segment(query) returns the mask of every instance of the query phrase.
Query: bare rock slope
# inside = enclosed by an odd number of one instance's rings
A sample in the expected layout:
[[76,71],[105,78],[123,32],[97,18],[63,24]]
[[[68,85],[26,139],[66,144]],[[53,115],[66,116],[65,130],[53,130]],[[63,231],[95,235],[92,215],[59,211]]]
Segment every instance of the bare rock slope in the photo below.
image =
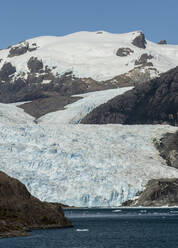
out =
[[65,218],[60,204],[56,203],[51,203],[43,202],[34,197],[30,194],[25,186],[18,180],[8,176],[4,173],[0,171],[0,237],[7,237],[16,236],[27,235],[27,230],[35,228],[53,228],[72,227],[72,223]]
[[128,201],[123,204],[123,206],[139,206],[150,207],[173,206],[177,206],[178,204],[178,179],[176,178],[172,179],[168,179],[164,178],[166,179],[156,179],[150,180],[147,184],[145,189],[140,195],[137,200],[132,201]]
[[133,89],[120,96],[115,97],[106,103],[98,107],[88,114],[82,121],[82,123],[87,124],[106,124],[110,123],[131,124],[165,124],[178,125],[178,112],[177,108],[178,104],[178,67],[175,68],[163,74],[158,78],[154,79],[144,84],[140,84]]

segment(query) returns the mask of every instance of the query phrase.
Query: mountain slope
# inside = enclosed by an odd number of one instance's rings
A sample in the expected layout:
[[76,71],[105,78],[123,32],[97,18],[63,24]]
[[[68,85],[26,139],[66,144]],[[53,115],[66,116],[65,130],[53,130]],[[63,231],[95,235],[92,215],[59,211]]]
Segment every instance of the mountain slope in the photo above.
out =
[[[28,40],[0,51],[0,102],[7,103],[25,101],[37,101],[29,106],[25,110],[38,117],[46,113],[63,108],[66,102],[71,102],[70,96],[76,94],[80,94],[88,92],[116,88],[119,86],[131,86],[148,81],[151,78],[158,76],[162,73],[178,65],[178,46],[153,43],[147,40],[142,32],[138,31],[125,34],[113,34],[102,31],[97,32],[80,32],[61,37],[39,37]],[[48,102],[47,98],[56,107],[52,107]],[[44,104],[46,105],[46,110],[42,109]],[[56,104],[56,98],[61,104]],[[34,110],[39,105],[38,111]]]
[[178,103],[178,67],[175,68],[161,75],[162,76],[151,81],[137,86],[133,89],[120,96],[115,97],[106,103],[102,105],[95,109],[84,118],[80,123],[93,124],[106,124],[110,123],[133,124],[158,124],[167,123],[173,125],[178,125],[178,109],[177,111]]
[[[148,67],[153,67],[160,73],[176,66],[178,62],[178,46],[172,45],[161,45],[146,41],[144,35],[139,31],[123,34],[113,34],[102,31],[100,32],[80,32],[61,37],[41,37],[31,39],[9,48],[9,49],[0,51],[1,67],[5,62],[9,62],[15,67],[16,71],[14,76],[18,76],[25,72],[27,76],[29,70],[36,72],[48,65],[48,68],[53,70],[53,74],[59,73],[61,75],[67,72],[71,71],[75,77],[82,78],[91,78],[97,81],[105,81],[113,78],[121,74],[127,73],[135,67],[144,64],[147,60],[154,65],[149,64]],[[42,61],[32,60],[37,57],[37,59]],[[20,49],[24,51],[16,52]],[[148,56],[143,56],[143,54],[148,54]],[[139,61],[142,55],[142,61]]]
[[149,181],[144,190],[139,196],[137,200],[125,202],[123,205],[126,206],[130,206],[134,207],[138,206],[151,207],[160,207],[164,206],[168,207],[173,206],[177,206],[178,204],[178,179],[176,178],[169,179],[167,178],[162,178],[158,179],[153,179]]

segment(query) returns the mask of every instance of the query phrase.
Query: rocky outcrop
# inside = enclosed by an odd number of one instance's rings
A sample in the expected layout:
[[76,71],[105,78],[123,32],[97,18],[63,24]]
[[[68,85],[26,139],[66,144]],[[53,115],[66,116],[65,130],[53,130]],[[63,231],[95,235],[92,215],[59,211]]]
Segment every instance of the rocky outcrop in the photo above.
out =
[[66,219],[61,208],[61,205],[57,203],[51,203],[43,202],[34,197],[30,194],[25,186],[19,181],[6,175],[6,174],[0,171],[0,237],[6,237],[26,235],[28,230],[36,228],[53,228],[72,227],[72,223]]
[[161,41],[157,43],[161,45],[166,45],[167,43],[167,41],[165,40],[161,40]]
[[9,82],[11,78],[9,77],[11,76],[16,72],[16,68],[13,66],[12,65],[9,61],[8,63],[5,63],[2,67],[0,71],[0,81],[7,82]]
[[131,201],[129,201],[123,204],[125,206],[130,206],[134,207],[137,206],[152,207],[173,206],[177,206],[178,204],[178,179],[176,178],[174,179],[153,179],[148,182],[145,188],[145,189],[140,195],[137,200]]
[[114,98],[102,105],[101,105],[87,115],[80,123],[93,124],[106,124],[110,123],[131,124],[160,124],[164,123],[174,125],[178,125],[178,112],[177,108],[178,104],[178,67],[175,68],[163,74],[158,78],[154,79],[144,84],[137,85],[134,89],[129,91],[122,95]]
[[13,46],[10,48],[9,52],[8,57],[12,57],[19,56],[24,54],[28,51],[31,52],[36,50],[37,48],[37,47],[36,43],[33,43],[31,47],[30,47],[29,43],[25,41],[25,42],[20,43],[19,45]]
[[117,56],[124,57],[129,55],[135,52],[131,49],[129,48],[119,48],[116,53]]
[[153,63],[148,61],[149,60],[150,60],[154,57],[151,55],[146,54],[148,53],[144,53],[144,55],[143,53],[139,59],[135,61],[135,65],[141,66],[144,67],[146,66],[151,67],[153,66]]
[[47,98],[42,98],[34,100],[31,102],[30,102],[17,106],[24,109],[26,113],[27,113],[36,118],[38,118],[48,113],[60,110],[63,110],[66,105],[73,103],[81,98],[77,97],[63,96],[59,94],[57,94]]
[[159,140],[154,140],[155,145],[158,150],[159,150],[160,154],[166,161],[168,166],[174,167],[178,169],[178,131],[175,133],[167,133]]
[[147,44],[144,33],[140,32],[140,33],[132,42],[133,45],[139,48],[144,49],[146,48],[146,44]]
[[[43,62],[35,57],[31,57],[28,63],[29,71],[25,78],[23,76],[13,79],[10,74],[15,72],[16,68],[9,63],[0,69],[0,102],[5,103],[33,101],[27,105],[23,105],[24,110],[31,114],[37,118],[49,112],[63,109],[65,105],[74,102],[77,98],[70,97],[72,96],[70,95],[86,93],[88,92],[115,88],[122,86],[133,85],[135,78],[132,81],[132,75],[128,76],[122,75],[118,77],[114,81],[110,80],[103,82],[98,82],[90,78],[80,78],[74,77],[72,73],[68,72],[63,75],[54,75],[53,70],[43,65]],[[138,79],[141,78],[138,73]],[[44,110],[44,105],[46,107]]]
[[27,63],[28,69],[29,69],[31,73],[36,73],[41,72],[39,71],[43,69],[43,64],[41,60],[37,60],[39,59],[35,57],[31,57]]

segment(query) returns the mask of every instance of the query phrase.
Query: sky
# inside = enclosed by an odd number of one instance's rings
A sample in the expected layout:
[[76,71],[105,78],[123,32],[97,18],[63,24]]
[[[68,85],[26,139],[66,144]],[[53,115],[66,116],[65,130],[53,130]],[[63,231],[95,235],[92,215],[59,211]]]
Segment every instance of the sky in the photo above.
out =
[[165,39],[171,44],[178,44],[178,35],[177,31],[178,23],[178,0],[96,0],[16,0],[1,0],[0,9],[0,48],[5,48],[9,46],[34,37],[48,35],[62,36],[71,33],[81,31],[91,31],[104,30],[113,33],[124,33],[137,30],[142,30],[145,34],[147,39],[156,42]]

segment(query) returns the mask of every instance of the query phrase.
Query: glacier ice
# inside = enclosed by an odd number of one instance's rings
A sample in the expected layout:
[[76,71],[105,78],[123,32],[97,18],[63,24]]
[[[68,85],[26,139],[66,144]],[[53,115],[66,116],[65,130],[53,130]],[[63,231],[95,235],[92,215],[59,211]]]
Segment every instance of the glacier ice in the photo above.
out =
[[122,202],[135,197],[137,193],[143,189],[147,181],[152,178],[169,177],[178,177],[178,170],[167,166],[154,147],[152,141],[153,137],[158,137],[165,132],[170,131],[175,131],[176,128],[172,127],[159,125],[155,126],[148,125],[138,126],[106,125],[102,126],[76,125],[47,125],[23,124],[10,125],[0,124],[0,145],[1,169],[10,175],[19,179],[27,186],[31,193],[43,200],[59,202],[73,206],[88,207],[92,207],[101,206],[106,207],[119,206]]
[[[153,144],[153,138],[160,138],[163,133],[170,132],[174,132],[178,128],[164,125],[134,125],[130,126],[124,125],[93,125],[71,124],[79,121],[81,117],[85,115],[94,103],[93,99],[97,98],[96,105],[100,104],[122,91],[116,89],[103,92],[85,94],[81,100],[68,106],[66,110],[54,112],[43,117],[38,124],[34,123],[34,118],[23,112],[23,110],[15,106],[16,104],[0,104],[0,159],[1,157],[0,169],[8,174],[21,180],[28,188],[30,192],[40,199],[45,201],[60,202],[71,206],[88,207],[110,207],[119,206],[122,202],[134,198],[138,193],[144,189],[145,185],[149,179],[165,177],[167,178],[178,177],[178,170],[167,166],[165,162],[159,155]],[[50,122],[50,115],[52,118]]]

